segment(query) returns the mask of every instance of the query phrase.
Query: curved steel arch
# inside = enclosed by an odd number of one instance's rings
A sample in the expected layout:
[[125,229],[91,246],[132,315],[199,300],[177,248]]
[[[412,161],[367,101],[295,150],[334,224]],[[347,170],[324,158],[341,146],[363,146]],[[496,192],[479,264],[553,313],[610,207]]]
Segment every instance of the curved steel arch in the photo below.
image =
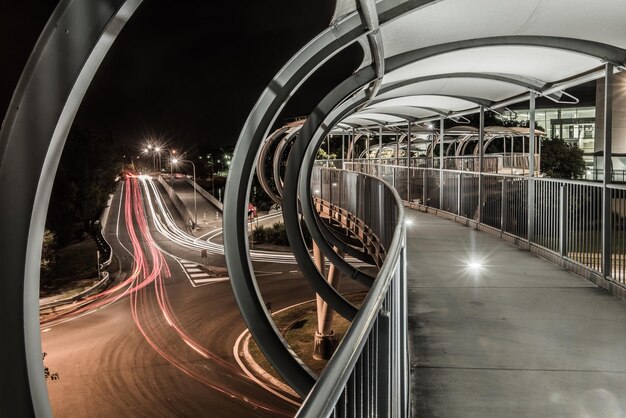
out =
[[466,49],[496,46],[527,46],[563,50],[585,55],[616,64],[623,65],[626,61],[626,50],[614,46],[587,40],[561,37],[541,36],[520,36],[503,36],[471,39],[440,44],[417,49],[393,56],[386,59],[385,65],[388,72],[393,71],[410,64],[428,58],[447,53]]
[[[451,98],[455,99],[462,100],[472,103],[479,106],[491,106],[494,102],[488,99],[477,97],[450,94],[438,93],[423,93],[419,94],[411,94],[396,96],[392,98],[382,99],[376,103],[383,103],[383,102],[399,98],[410,97],[430,96]],[[390,89],[386,90],[384,88],[379,91],[390,92],[396,89]],[[368,111],[371,111],[375,109],[379,109],[379,107],[373,107],[371,108],[367,108]],[[411,107],[424,108],[420,106],[405,105]]]
[[[81,1],[61,0],[46,25],[29,58],[13,96],[0,132],[0,187],[10,199],[0,204],[0,247],[0,264],[3,270],[3,279],[0,283],[0,308],[5,318],[3,329],[3,353],[10,361],[5,363],[1,387],[2,410],[11,412],[16,416],[51,416],[41,354],[41,341],[39,323],[39,276],[43,231],[54,177],[66,138],[79,106],[94,75],[116,37],[141,3],[141,0],[105,0]],[[63,66],[59,66],[59,59],[63,60]],[[33,123],[34,114],[38,120]]]
[[[329,27],[298,52],[278,73],[263,92],[246,120],[236,146],[226,187],[224,203],[225,207],[223,220],[225,256],[233,291],[245,322],[259,346],[274,367],[294,390],[302,396],[308,394],[316,379],[290,349],[267,312],[255,279],[248,250],[246,219],[249,192],[258,149],[283,106],[311,74],[332,57],[368,33],[358,14],[354,13],[334,26]],[[335,311],[348,318],[354,317],[356,309],[346,301],[322,278],[312,276],[307,278],[314,289]]]
[[297,139],[301,126],[300,127],[294,128],[294,130],[283,138],[278,144],[273,157],[273,175],[277,191],[280,197],[280,204],[282,204],[283,198],[283,187],[284,181],[280,174],[280,163],[283,159],[283,155],[286,147],[293,141]]
[[[547,83],[527,77],[515,74],[495,73],[458,72],[453,73],[444,73],[412,78],[396,82],[383,87],[380,93],[384,94],[386,86],[390,91],[428,81],[453,78],[474,78],[501,82],[518,86],[530,90],[539,92],[553,85],[553,83]],[[372,104],[388,99],[379,98],[372,101]]]
[[256,169],[257,177],[261,186],[268,196],[277,204],[281,204],[281,199],[273,191],[270,186],[265,173],[265,160],[269,151],[269,150],[279,137],[290,129],[289,127],[281,127],[265,139],[258,156]]

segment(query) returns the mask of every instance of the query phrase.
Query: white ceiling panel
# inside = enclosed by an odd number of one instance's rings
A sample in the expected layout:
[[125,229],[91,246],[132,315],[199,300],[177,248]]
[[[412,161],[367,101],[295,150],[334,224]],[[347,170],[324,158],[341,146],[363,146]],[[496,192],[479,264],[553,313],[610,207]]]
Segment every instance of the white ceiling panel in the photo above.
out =
[[523,0],[443,0],[417,9],[381,26],[385,53],[387,57],[418,48],[462,40],[500,36],[522,35],[551,36],[581,38],[626,48],[626,0]]
[[496,47],[483,47],[460,50],[424,59],[402,67],[385,75],[384,82],[386,84],[412,78],[435,74],[462,72],[493,73],[515,74],[547,82],[560,80],[586,71],[601,65],[601,61],[581,54],[547,48],[515,46],[498,46]]

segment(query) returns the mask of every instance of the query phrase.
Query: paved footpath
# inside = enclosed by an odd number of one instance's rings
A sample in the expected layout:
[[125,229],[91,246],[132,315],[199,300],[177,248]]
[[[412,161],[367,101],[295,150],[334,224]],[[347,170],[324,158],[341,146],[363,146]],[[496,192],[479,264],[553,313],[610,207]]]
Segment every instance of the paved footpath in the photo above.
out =
[[[407,229],[409,330],[411,349],[412,417],[626,417],[626,302],[608,295],[583,278],[487,234],[442,218],[407,209],[407,217],[414,222]],[[470,267],[473,262],[483,265]]]

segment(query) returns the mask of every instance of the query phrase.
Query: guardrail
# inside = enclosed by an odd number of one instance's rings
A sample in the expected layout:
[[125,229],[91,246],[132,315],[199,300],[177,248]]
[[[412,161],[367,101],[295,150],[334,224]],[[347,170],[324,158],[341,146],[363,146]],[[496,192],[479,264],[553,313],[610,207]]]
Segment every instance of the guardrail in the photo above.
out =
[[176,193],[169,183],[163,179],[163,177],[159,175],[157,179],[164,188],[171,200],[177,210],[185,222],[186,225],[194,225],[192,213],[188,210],[184,203]]
[[[608,185],[611,219],[604,219],[602,207],[603,197],[603,184],[581,181],[533,177],[534,207],[529,212],[529,177],[490,173],[476,173],[452,170],[406,167],[345,162],[345,168],[374,175],[392,184],[406,203],[450,217],[472,223],[480,228],[538,254],[584,276],[621,297],[626,296],[626,209],[626,185]],[[608,234],[610,267],[609,272],[603,272],[603,224],[609,222]]]
[[185,181],[197,190],[197,192],[207,200],[221,212],[223,212],[223,204],[216,198],[202,187],[190,179],[186,178],[185,177]]
[[[370,175],[316,166],[313,170],[312,188],[314,196],[322,197],[333,205],[344,209],[366,223],[386,250],[383,264],[358,313],[326,368],[301,406],[297,416],[302,418],[370,416],[386,416],[404,417],[408,416],[409,401],[407,323],[404,212],[402,202],[397,192],[388,184]],[[337,191],[325,193],[325,189]]]
[[108,272],[105,271],[100,273],[102,277],[98,282],[91,287],[73,296],[41,304],[39,308],[40,312],[47,309],[54,309],[54,308],[78,301],[98,292],[102,289],[104,289],[110,285],[110,279],[113,279]]

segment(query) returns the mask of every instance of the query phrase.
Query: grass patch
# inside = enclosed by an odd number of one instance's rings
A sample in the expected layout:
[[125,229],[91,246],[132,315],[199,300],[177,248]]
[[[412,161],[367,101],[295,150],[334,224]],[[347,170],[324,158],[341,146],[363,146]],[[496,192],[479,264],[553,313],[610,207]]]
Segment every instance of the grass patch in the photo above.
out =
[[[316,302],[309,302],[273,316],[274,322],[290,346],[304,363],[314,372],[319,375],[326,365],[327,361],[313,359],[314,336],[317,326]],[[251,338],[249,346],[250,354],[259,365],[277,379],[282,380],[259,349],[255,341]],[[340,342],[351,323],[335,313],[333,317],[333,329]],[[358,308],[368,292],[359,292],[343,296]]]
[[82,241],[69,245],[57,251],[57,259],[53,270],[49,276],[42,280],[43,284],[40,295],[43,297],[66,292],[72,288],[77,287],[89,287],[89,283],[97,280],[97,257],[96,252],[98,248],[94,240],[90,238],[87,238]]

